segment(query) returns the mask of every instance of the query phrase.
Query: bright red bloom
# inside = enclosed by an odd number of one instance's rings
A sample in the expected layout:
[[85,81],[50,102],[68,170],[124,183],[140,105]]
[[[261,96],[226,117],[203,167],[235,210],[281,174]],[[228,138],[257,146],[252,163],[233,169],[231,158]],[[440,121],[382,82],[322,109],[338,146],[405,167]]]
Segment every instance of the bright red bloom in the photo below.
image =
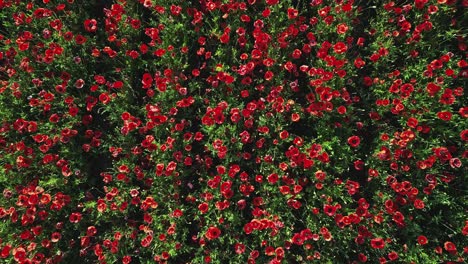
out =
[[72,213],[69,218],[70,222],[73,223],[78,223],[81,219],[82,215],[81,217],[81,213],[75,212],[76,213]]
[[275,5],[279,3],[279,0],[266,0],[266,3],[269,5]]
[[363,59],[359,57],[355,59],[354,64],[356,68],[361,68],[366,64],[364,60],[361,60]]
[[452,116],[452,113],[447,111],[437,112],[437,117],[445,121],[447,121],[451,120]]
[[94,19],[86,19],[84,22],[84,26],[86,31],[91,32],[95,32],[97,29],[97,21]]
[[203,214],[207,212],[209,208],[208,203],[204,202],[205,203],[201,203],[198,207],[199,211]]
[[297,10],[293,8],[288,8],[287,12],[288,16],[289,19],[293,19],[297,17],[298,13],[298,10]]
[[148,73],[144,73],[146,74],[143,74],[142,82],[144,90],[145,89],[150,88],[152,86],[153,80],[152,75]]
[[346,33],[347,29],[348,31],[348,26],[346,24],[342,23],[338,25],[337,28],[337,32],[338,34],[342,34]]
[[325,206],[324,204],[324,209],[323,209],[325,214],[329,216],[331,216],[335,215],[337,208],[337,207],[327,204]]
[[423,209],[425,206],[424,202],[422,200],[418,199],[417,198],[414,202],[414,207],[417,209]]
[[0,253],[0,258],[7,258],[9,255],[12,248],[10,245],[5,245],[2,249]]
[[132,260],[131,256],[127,256],[129,255],[125,256],[124,256],[122,260],[122,262],[123,264],[127,264],[131,263],[131,259]]
[[298,245],[303,245],[303,244],[305,240],[304,236],[300,233],[295,233],[292,239],[292,243]]
[[20,262],[22,262],[26,257],[26,250],[22,247],[17,248],[13,249],[13,253],[15,261]]
[[419,245],[425,245],[429,242],[428,241],[427,237],[423,236],[424,235],[420,235],[419,237],[418,235],[417,241]]
[[444,243],[444,249],[451,254],[456,254],[457,252],[457,250],[455,244],[452,242],[451,242],[448,241]]
[[375,238],[371,240],[371,246],[376,249],[383,249],[385,246],[385,242],[383,238]]
[[347,51],[347,47],[346,44],[342,42],[340,42],[336,43],[333,47],[334,50],[336,52],[334,53],[341,54]]
[[205,234],[205,237],[210,240],[212,240],[218,238],[221,234],[221,230],[219,228],[211,226],[211,228],[210,226]]
[[151,235],[147,235],[146,237],[141,240],[141,246],[144,247],[148,247],[151,243],[153,239],[153,236]]

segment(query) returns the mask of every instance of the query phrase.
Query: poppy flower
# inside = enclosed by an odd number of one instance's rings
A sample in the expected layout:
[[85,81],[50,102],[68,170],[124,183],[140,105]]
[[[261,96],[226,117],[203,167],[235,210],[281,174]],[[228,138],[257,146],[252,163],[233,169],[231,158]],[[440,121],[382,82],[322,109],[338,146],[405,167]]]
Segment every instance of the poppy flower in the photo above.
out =
[[385,246],[385,242],[383,238],[375,238],[371,240],[371,244],[372,248],[377,249],[383,249]]
[[73,223],[78,223],[81,219],[81,213],[74,212],[76,213],[72,213],[69,218],[70,222]]
[[326,204],[325,206],[324,204],[324,213],[329,216],[331,216],[335,215],[336,211],[337,208],[334,206]]
[[298,10],[297,10],[293,8],[288,8],[287,12],[288,16],[289,19],[293,19],[297,17],[298,15]]
[[13,253],[15,261],[20,262],[22,262],[26,257],[26,250],[24,248],[20,247],[18,248],[13,249]]
[[437,117],[445,121],[450,121],[448,120],[452,119],[452,113],[447,111],[437,112]]
[[86,31],[91,32],[95,32],[97,29],[97,21],[94,19],[86,19],[84,22],[84,26]]
[[351,147],[355,148],[359,146],[360,142],[360,138],[357,136],[352,136],[348,138],[348,143]]
[[245,245],[244,245],[240,243],[236,243],[234,249],[235,247],[235,250],[236,254],[240,254],[244,253],[245,249]]
[[419,237],[418,235],[417,241],[419,245],[425,245],[429,242],[428,241],[427,237],[423,236],[424,235],[420,235]]
[[61,234],[57,232],[55,232],[51,234],[51,241],[55,243],[59,241],[61,238]]
[[349,27],[346,24],[342,23],[338,25],[337,28],[337,33],[340,34],[345,34]]
[[397,259],[399,258],[397,257],[399,257],[397,252],[393,251],[389,253],[388,256],[389,260],[393,261]]
[[203,214],[207,212],[209,208],[208,204],[205,202],[201,204],[198,206],[199,211]]
[[336,43],[333,47],[334,50],[336,52],[334,53],[341,54],[347,51],[347,47],[346,44],[342,42],[340,42]]
[[146,74],[143,74],[142,82],[144,90],[145,89],[150,88],[152,86],[153,80],[152,75],[148,73],[144,73]]
[[132,260],[131,256],[127,256],[129,255],[125,256],[124,256],[122,260],[122,262],[123,264],[127,264],[131,263],[131,259]]
[[367,258],[368,260],[367,256],[361,253],[359,253],[358,256],[359,261],[362,262],[367,262]]
[[0,258],[7,258],[9,255],[12,247],[9,245],[5,245],[0,252]]
[[221,234],[221,230],[219,228],[211,226],[212,227],[209,227],[205,235],[205,236],[208,240],[212,240],[218,238]]
[[85,37],[81,35],[76,35],[75,37],[75,41],[78,45],[82,45],[83,44],[87,41],[86,37]]
[[151,243],[153,239],[153,236],[149,235],[146,236],[146,237],[142,239],[141,244],[142,247],[148,247]]
[[422,200],[418,199],[417,198],[414,202],[414,207],[417,209],[423,209],[425,206],[424,202]]
[[457,250],[455,244],[452,242],[451,242],[448,241],[444,243],[444,249],[451,254],[456,254],[457,252]]
[[252,224],[250,223],[248,223],[244,225],[243,229],[246,235],[247,234],[251,234],[253,230],[254,229]]

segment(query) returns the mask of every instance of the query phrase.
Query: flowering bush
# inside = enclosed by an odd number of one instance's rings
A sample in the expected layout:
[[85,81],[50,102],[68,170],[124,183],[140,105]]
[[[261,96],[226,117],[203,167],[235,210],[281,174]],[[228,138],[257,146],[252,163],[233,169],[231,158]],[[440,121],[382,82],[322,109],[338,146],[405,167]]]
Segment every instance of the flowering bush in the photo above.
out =
[[467,174],[468,105],[464,94],[468,75],[466,27],[468,1],[464,0],[367,1],[233,0],[165,1],[161,0],[117,1],[46,0],[38,1],[0,0],[0,190],[0,258],[7,263],[162,263],[389,263],[463,263],[468,253]]

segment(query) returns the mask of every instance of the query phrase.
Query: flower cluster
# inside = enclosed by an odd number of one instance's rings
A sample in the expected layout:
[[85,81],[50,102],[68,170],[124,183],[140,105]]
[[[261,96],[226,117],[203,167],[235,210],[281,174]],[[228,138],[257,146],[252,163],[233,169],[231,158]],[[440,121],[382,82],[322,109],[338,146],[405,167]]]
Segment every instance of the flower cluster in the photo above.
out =
[[0,251],[0,260],[9,263],[74,263],[77,259],[91,263],[399,263],[466,263],[468,228],[466,174],[468,130],[467,81],[468,73],[466,29],[467,0],[364,1],[346,0],[246,0],[182,0],[30,1],[0,0]]

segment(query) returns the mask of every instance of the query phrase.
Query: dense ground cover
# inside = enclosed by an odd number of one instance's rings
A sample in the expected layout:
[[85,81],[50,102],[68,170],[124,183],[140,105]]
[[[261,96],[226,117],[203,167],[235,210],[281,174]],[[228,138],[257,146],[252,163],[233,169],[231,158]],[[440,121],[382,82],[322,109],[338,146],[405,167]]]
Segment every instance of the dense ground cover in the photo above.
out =
[[51,0],[31,1],[0,0],[0,243],[0,263],[312,263],[463,263],[468,255],[467,167],[468,113],[466,90],[468,73],[466,27],[468,1],[442,0],[388,1],[323,0],[173,1],[155,0],[125,1]]

